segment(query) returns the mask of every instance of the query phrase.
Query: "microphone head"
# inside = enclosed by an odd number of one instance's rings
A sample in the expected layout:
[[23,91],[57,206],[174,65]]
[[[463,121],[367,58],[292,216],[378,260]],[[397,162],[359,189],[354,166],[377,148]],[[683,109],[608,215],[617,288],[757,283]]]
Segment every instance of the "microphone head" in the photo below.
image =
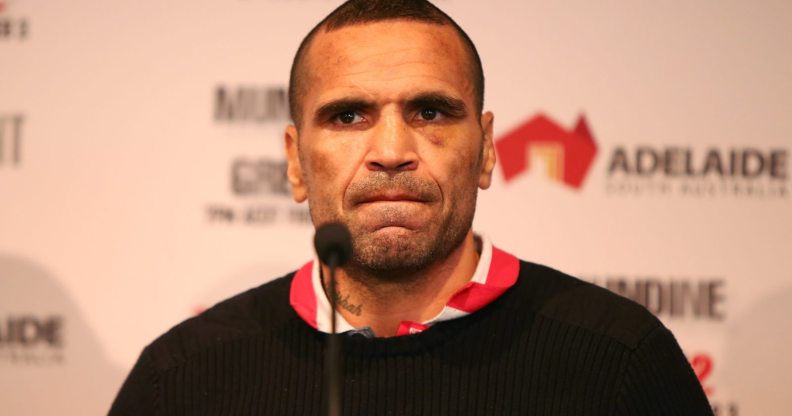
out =
[[323,224],[317,229],[314,240],[315,249],[321,261],[326,264],[330,265],[334,261],[334,266],[343,266],[352,256],[352,240],[351,235],[347,227],[340,223],[332,222]]

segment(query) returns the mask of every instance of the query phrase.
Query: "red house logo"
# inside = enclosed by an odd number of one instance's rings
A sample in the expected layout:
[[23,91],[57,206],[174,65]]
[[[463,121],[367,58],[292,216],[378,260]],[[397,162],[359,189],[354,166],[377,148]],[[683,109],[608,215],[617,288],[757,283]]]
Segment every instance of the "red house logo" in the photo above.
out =
[[531,165],[538,161],[544,162],[546,176],[576,189],[580,189],[597,152],[596,144],[583,115],[581,115],[574,130],[568,131],[546,116],[539,114],[498,139],[495,144],[497,154],[506,183],[530,169]]

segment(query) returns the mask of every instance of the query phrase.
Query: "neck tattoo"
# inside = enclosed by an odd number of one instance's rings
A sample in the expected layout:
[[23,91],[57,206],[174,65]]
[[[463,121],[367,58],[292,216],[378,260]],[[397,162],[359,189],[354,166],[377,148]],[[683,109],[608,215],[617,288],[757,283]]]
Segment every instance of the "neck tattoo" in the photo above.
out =
[[340,292],[336,291],[335,296],[336,304],[345,310],[357,316],[361,316],[362,312],[362,304],[354,304],[349,301],[349,295],[343,296]]

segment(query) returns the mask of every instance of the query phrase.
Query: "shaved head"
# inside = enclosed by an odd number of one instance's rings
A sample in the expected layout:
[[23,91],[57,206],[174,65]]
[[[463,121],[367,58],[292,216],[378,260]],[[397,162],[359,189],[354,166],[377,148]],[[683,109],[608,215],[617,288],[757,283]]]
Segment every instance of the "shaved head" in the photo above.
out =
[[482,65],[475,46],[465,32],[446,14],[428,1],[422,0],[349,0],[342,4],[315,26],[303,40],[294,58],[290,74],[289,91],[290,114],[295,125],[299,130],[303,117],[302,100],[309,85],[307,85],[308,74],[322,69],[310,67],[306,59],[313,40],[319,32],[331,32],[348,26],[395,20],[412,21],[452,27],[459,36],[467,52],[467,64],[474,89],[476,111],[480,114],[483,108],[484,80]]

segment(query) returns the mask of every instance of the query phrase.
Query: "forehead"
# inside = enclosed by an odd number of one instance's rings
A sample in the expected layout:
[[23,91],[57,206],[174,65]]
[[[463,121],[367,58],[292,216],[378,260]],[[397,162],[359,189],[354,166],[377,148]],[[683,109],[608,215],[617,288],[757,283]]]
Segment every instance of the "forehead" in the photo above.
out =
[[310,106],[311,101],[321,100],[324,96],[343,94],[343,91],[377,95],[394,95],[416,89],[439,90],[454,94],[467,101],[473,99],[473,81],[471,76],[469,55],[459,34],[450,26],[410,21],[396,20],[347,26],[330,32],[320,31],[312,41],[305,58],[305,104]]

